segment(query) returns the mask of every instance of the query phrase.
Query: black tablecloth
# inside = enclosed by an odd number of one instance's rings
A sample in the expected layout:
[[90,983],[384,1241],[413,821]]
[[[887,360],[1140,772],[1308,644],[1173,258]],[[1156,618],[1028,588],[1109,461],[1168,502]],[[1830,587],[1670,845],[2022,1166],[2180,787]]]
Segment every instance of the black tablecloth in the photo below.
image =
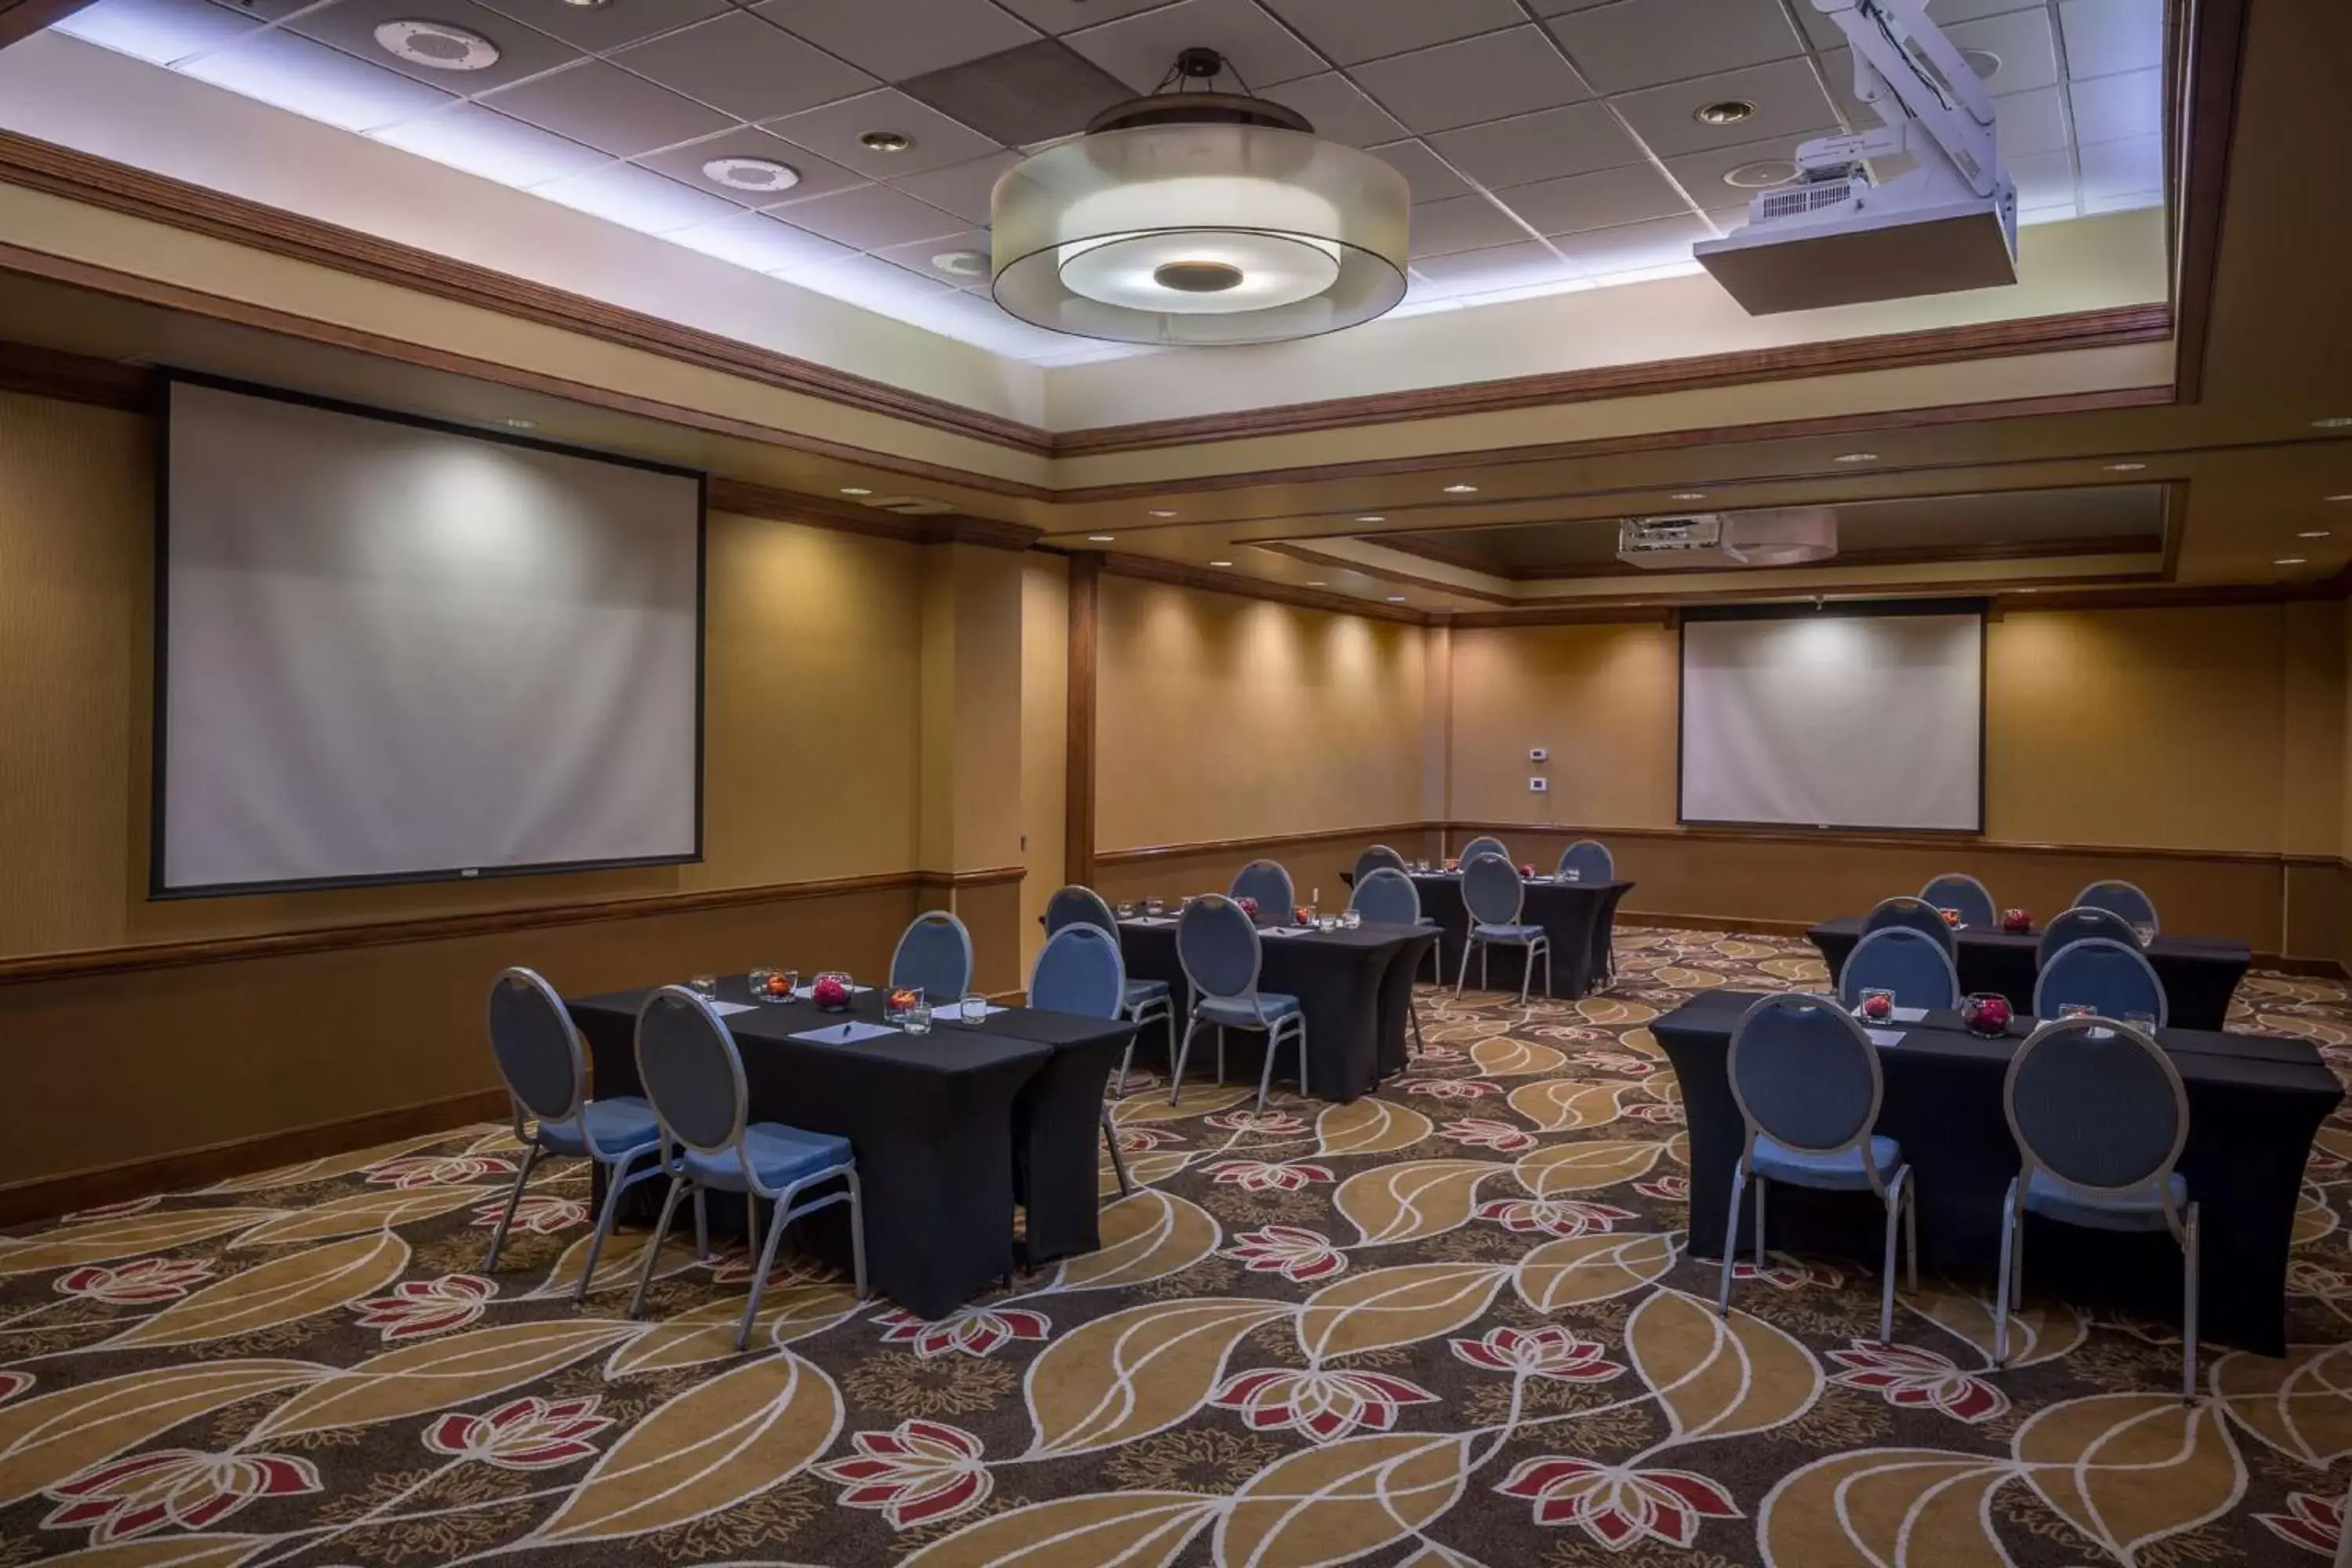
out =
[[[1259,990],[1298,995],[1306,1017],[1308,1087],[1315,1098],[1345,1102],[1370,1092],[1380,1079],[1404,1068],[1414,975],[1438,935],[1436,930],[1368,922],[1357,928],[1263,938]],[[1189,991],[1177,952],[1174,919],[1161,924],[1120,921],[1119,934],[1129,979],[1159,979],[1170,983],[1179,1014],[1178,1037],[1181,1037]],[[1244,1061],[1253,1079],[1263,1061],[1264,1034],[1233,1029],[1228,1032],[1230,1068],[1238,1074]],[[1205,1029],[1195,1040],[1189,1072],[1203,1076],[1213,1068],[1214,1039]],[[1276,1064],[1277,1078],[1289,1072],[1286,1058]],[[1147,1039],[1155,1043],[1163,1037],[1153,1029]]]
[[[975,1025],[940,1022],[928,1037],[900,1034],[846,1047],[789,1038],[845,1017],[878,1018],[882,994],[866,991],[846,1016],[823,1013],[808,1003],[761,1006],[725,1016],[744,1060],[751,1117],[849,1138],[861,1172],[869,1276],[874,1288],[925,1319],[944,1316],[1013,1268],[1016,1174],[1028,1191],[1032,1258],[1093,1247],[1100,1099],[1108,1071],[1132,1031],[1130,1025],[1014,1008]],[[597,1094],[641,1093],[634,1056],[635,1020],[646,989],[574,999],[568,1005],[591,1050]],[[847,1261],[846,1208],[839,1206],[810,1217],[808,1240],[820,1253]],[[721,1001],[749,1000],[743,976],[721,979]]]
[[[2189,1098],[2190,1132],[2179,1167],[2201,1212],[2201,1337],[2273,1356],[2284,1352],[2284,1272],[2306,1154],[2318,1127],[2344,1098],[2336,1079],[2307,1041],[2168,1028],[2158,1037],[2179,1068]],[[1897,1139],[1917,1175],[1919,1248],[1934,1264],[1991,1277],[1997,1271],[2001,1200],[2021,1163],[2001,1107],[2007,1063],[2034,1021],[2020,1018],[2004,1039],[1970,1036],[1948,1011],[1907,1026],[1904,1043],[1878,1048],[1886,1087],[1877,1131]],[[1680,1079],[1689,1126],[1691,1184],[1690,1252],[1719,1259],[1743,1125],[1725,1072],[1730,1033],[1753,994],[1712,990],[1650,1026]],[[2103,1233],[2029,1219],[2028,1289],[2075,1299],[2118,1302],[2160,1321],[2179,1321],[2180,1266],[2171,1236]],[[1876,1262],[1881,1255],[1883,1215],[1874,1199],[1774,1185],[1769,1237],[1777,1245],[1844,1251]],[[1740,1245],[1752,1245],[1752,1205],[1742,1205]]]
[[[1543,926],[1551,942],[1553,994],[1581,998],[1607,973],[1616,910],[1632,881],[1566,882],[1539,879],[1526,882],[1521,921]],[[1436,920],[1444,934],[1442,951],[1448,983],[1458,974],[1469,922],[1459,873],[1412,873],[1423,913]],[[1499,946],[1493,951],[1495,972],[1507,977],[1495,984],[1516,984],[1523,960],[1521,950]]]
[[[2231,994],[2250,965],[2251,952],[2246,944],[2212,939],[2159,935],[2145,952],[2167,992],[2168,1024],[2185,1029],[2219,1031],[2224,1027]],[[2011,933],[1996,930],[1965,928],[1957,932],[1958,978],[1964,992],[1993,991],[2007,996],[2017,1013],[2030,1012],[2039,967],[2038,932]],[[1860,936],[1861,919],[1846,916],[1812,926],[1810,935],[1835,978]]]

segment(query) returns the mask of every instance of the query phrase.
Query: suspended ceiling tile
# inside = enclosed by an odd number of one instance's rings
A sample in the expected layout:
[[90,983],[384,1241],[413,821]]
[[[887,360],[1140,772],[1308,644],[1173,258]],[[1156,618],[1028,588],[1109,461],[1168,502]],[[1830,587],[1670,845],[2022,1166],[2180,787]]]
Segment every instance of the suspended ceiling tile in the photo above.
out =
[[[2046,9],[2046,0],[1928,0],[1927,10],[1929,17],[1947,28],[1955,24],[1994,15],[2030,9],[2039,11]],[[1843,47],[1846,41],[1845,34],[1825,15],[1814,9],[1810,0],[1802,0],[1793,7],[1806,34],[1819,47]]]
[[967,162],[895,179],[889,183],[896,188],[975,226],[986,226],[992,219],[991,196],[995,183],[1002,174],[1021,161],[1021,153],[1006,149]]
[[628,156],[715,132],[730,125],[726,115],[600,59],[590,60],[484,96],[480,101],[505,113],[619,156]]
[[1369,149],[1372,154],[1384,160],[1406,177],[1414,204],[1429,203],[1467,193],[1473,188],[1449,167],[1433,150],[1422,142],[1410,140]]
[[[758,128],[738,126],[704,139],[641,154],[634,162],[744,207],[760,208],[821,196],[869,183],[864,177]],[[799,183],[776,193],[747,190],[723,184],[703,173],[704,164],[721,158],[751,158],[783,163],[800,174]]]
[[614,163],[580,174],[564,177],[538,187],[535,194],[646,234],[662,235],[730,216],[735,209],[719,198],[629,164]]
[[1433,134],[1428,142],[1460,173],[1493,190],[1642,162],[1644,152],[1604,104],[1588,101]]
[[1597,92],[1612,94],[1789,58],[1801,53],[1801,41],[1777,0],[1621,0],[1616,4],[1579,10],[1556,18],[1547,25]]
[[1527,230],[1485,195],[1473,194],[1414,206],[1411,216],[1410,254],[1416,261],[1423,257],[1491,247],[1528,237]]
[[1526,15],[1515,0],[1261,0],[1264,5],[1297,30],[1330,60],[1342,66],[1411,51],[1524,23]]
[[1654,219],[1558,237],[1553,241],[1557,248],[1588,275],[1594,276],[1691,261],[1691,247],[1699,240],[1713,237],[1715,231],[1705,219],[1693,216]]
[[[1181,50],[1195,47],[1211,47],[1223,56],[1242,82],[1255,91],[1325,69],[1325,61],[1252,0],[1179,0],[1174,4],[1067,35],[1069,46],[1137,92],[1150,91],[1166,76]],[[1237,91],[1237,84],[1228,76],[1214,84],[1219,90]]]
[[897,266],[960,289],[987,289],[990,283],[990,236],[982,230],[968,229],[940,237],[877,248],[873,253]]
[[[870,179],[895,179],[957,163],[1001,150],[997,142],[896,89],[883,89],[765,122],[764,128]],[[912,145],[901,153],[878,152],[864,146],[859,138],[869,131],[891,131],[912,138]]]
[[857,254],[852,249],[792,226],[771,215],[740,212],[711,223],[698,225],[665,236],[670,241],[756,271],[776,273],[842,259]]
[[583,51],[469,0],[439,0],[429,8],[429,18],[478,34],[499,47],[497,62],[479,70],[461,71],[415,63],[390,53],[376,41],[375,29],[383,23],[417,18],[420,9],[415,0],[339,0],[335,5],[298,14],[284,24],[289,29],[435,87],[471,97],[583,59]]
[[1449,297],[1481,291],[1525,287],[1543,283],[1564,283],[1576,279],[1576,271],[1539,241],[1523,240],[1510,244],[1415,260],[1414,271],[1436,286],[1435,292]]
[[1958,49],[1985,51],[1998,58],[1999,68],[1985,80],[1988,92],[2011,94],[2054,85],[2060,79],[2055,36],[2048,11],[2033,8],[1946,26],[1947,36]]
[[603,53],[723,14],[730,8],[730,0],[656,0],[653,4],[629,3],[586,5],[569,0],[482,0],[485,5],[589,53]]
[[[1835,127],[1823,126],[1785,136],[1707,150],[1666,160],[1666,170],[1703,209],[1711,213],[1734,208],[1743,214],[1754,191],[1796,178],[1795,153],[1804,141],[1833,132]],[[1727,177],[1738,170],[1754,184],[1735,186]]]
[[[2161,191],[2164,169],[2161,137],[2152,134],[2084,145],[2079,154],[2083,197],[2086,211],[2108,210],[2129,198],[2155,197]],[[2133,200],[2126,205],[2140,205],[2151,203]]]
[[[1807,60],[1790,59],[1624,94],[1611,100],[1640,137],[1663,158],[1796,132],[1835,121],[1836,115]],[[1735,124],[1718,126],[1700,121],[1696,115],[1702,107],[1728,100],[1752,104],[1756,112]]]
[[1006,8],[1028,22],[1050,34],[1062,35],[1166,5],[1169,0],[1001,0]]
[[751,12],[886,81],[897,81],[1035,42],[1041,34],[989,0],[762,0]]
[[188,75],[342,129],[363,132],[399,123],[455,104],[457,99],[439,89],[344,54],[327,46],[281,29],[261,30],[233,47],[202,56],[181,68]]
[[2073,82],[2068,89],[2074,114],[2076,142],[2085,144],[2160,134],[2163,128],[2162,96],[2158,71],[2147,70]]
[[373,139],[454,168],[518,188],[528,188],[611,163],[610,155],[475,104],[467,103],[370,133]]
[[1406,135],[1404,128],[1344,76],[1336,72],[1326,72],[1268,89],[1262,96],[1304,114],[1322,137],[1352,146],[1366,147],[1393,142]]
[[1414,132],[1427,133],[1515,116],[1592,97],[1539,26],[1528,26],[1370,62],[1349,73],[1381,105]]
[[742,120],[765,120],[852,96],[877,85],[874,78],[748,13],[735,12],[618,51],[612,58],[618,65]]
[[2076,79],[2161,67],[2164,52],[2164,0],[2062,0],[2059,9],[2069,76]]
[[2063,149],[2069,142],[2061,89],[2053,87],[2002,97],[1996,101],[1996,145],[2003,159]]
[[837,194],[773,208],[775,215],[796,226],[864,251],[953,234],[966,227],[961,220],[883,184],[869,184]]
[[1644,163],[1514,187],[1501,196],[1507,205],[1538,233],[1549,236],[1608,227],[1654,218],[1687,215],[1691,208],[1678,189],[1654,166]]
[[1028,45],[903,80],[898,85],[904,93],[1006,147],[1030,147],[1080,132],[1095,114],[1132,96],[1126,85],[1057,39],[1041,39]]

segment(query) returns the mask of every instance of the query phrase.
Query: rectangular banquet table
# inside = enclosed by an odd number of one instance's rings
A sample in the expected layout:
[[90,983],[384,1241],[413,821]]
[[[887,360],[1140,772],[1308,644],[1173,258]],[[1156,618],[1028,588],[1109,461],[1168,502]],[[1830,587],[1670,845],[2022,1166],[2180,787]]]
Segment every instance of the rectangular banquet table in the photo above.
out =
[[[2145,952],[2167,993],[2168,1022],[2184,1029],[2219,1031],[2224,1027],[2231,995],[2251,964],[2251,952],[2245,943],[2213,939],[2159,935]],[[1989,991],[2006,995],[2018,1014],[2030,1012],[2039,967],[2037,946],[2040,932],[2011,933],[1990,928],[1962,927],[1957,933],[1958,977],[1964,993]],[[1844,917],[1816,923],[1809,933],[1834,979],[1860,936],[1861,918]]]
[[[1272,927],[1261,931],[1260,991],[1298,995],[1306,1020],[1308,1087],[1315,1097],[1344,1103],[1371,1091],[1380,1079],[1404,1069],[1414,976],[1439,934],[1434,928],[1366,923],[1355,928],[1279,936]],[[1119,921],[1119,937],[1129,979],[1160,979],[1170,984],[1178,1012],[1177,1036],[1181,1039],[1189,988],[1177,951],[1174,915]],[[1235,1060],[1250,1063],[1253,1082],[1261,1063],[1264,1034],[1231,1029],[1227,1037]],[[1214,1067],[1214,1039],[1205,1029],[1195,1040],[1189,1073],[1204,1078]],[[1157,1026],[1145,1034],[1155,1044],[1164,1037]],[[1286,1070],[1286,1063],[1276,1063],[1277,1078]]]
[[[2342,1089],[2312,1044],[2301,1040],[2168,1028],[2158,1035],[2188,1089],[2191,1127],[2179,1167],[2201,1212],[2201,1337],[2275,1356],[2284,1350],[2284,1276],[2306,1154],[2320,1125],[2343,1100]],[[2008,1062],[2035,1021],[2020,1017],[2004,1038],[1971,1036],[1948,1011],[1903,1028],[1903,1043],[1877,1047],[1885,1088],[1877,1131],[1897,1139],[1917,1175],[1919,1244],[1923,1260],[1990,1279],[1997,1269],[2001,1202],[2020,1163],[2001,1103]],[[1732,1178],[1744,1131],[1726,1071],[1730,1033],[1756,993],[1706,991],[1650,1026],[1675,1067],[1688,1116],[1692,1255],[1720,1258]],[[2180,1263],[2170,1236],[2105,1233],[2029,1219],[2027,1289],[2064,1299],[2119,1302],[2158,1321],[2179,1321]],[[1878,1260],[1884,1223],[1874,1201],[1773,1184],[1769,1240],[1797,1250],[1817,1247]],[[1752,1205],[1742,1205],[1740,1245],[1752,1246]]]
[[[1551,942],[1553,995],[1585,996],[1609,971],[1616,909],[1633,883],[1626,880],[1571,882],[1541,876],[1526,881],[1522,921],[1543,926]],[[1458,974],[1469,921],[1459,872],[1411,873],[1425,915],[1435,919],[1444,934],[1441,949],[1448,984]],[[1494,951],[1494,963],[1516,978],[1522,950],[1500,946]]]
[[[1108,1074],[1133,1032],[1131,1025],[1023,1008],[1005,1009],[975,1025],[941,1022],[926,1037],[901,1034],[845,1047],[789,1037],[848,1017],[879,1020],[882,992],[858,992],[848,1014],[824,1014],[805,1001],[726,1014],[725,1020],[743,1058],[751,1121],[772,1120],[849,1139],[861,1171],[869,1277],[875,1289],[925,1319],[943,1317],[1013,1267],[1013,1212],[1018,1194],[1026,1192],[1030,1261],[1095,1248],[1099,1108]],[[571,1000],[567,1005],[591,1051],[597,1095],[642,1093],[633,1049],[635,1017],[649,987]],[[846,1261],[845,1208],[834,1207],[808,1220],[820,1250]],[[745,976],[721,978],[719,1001],[748,1002]]]

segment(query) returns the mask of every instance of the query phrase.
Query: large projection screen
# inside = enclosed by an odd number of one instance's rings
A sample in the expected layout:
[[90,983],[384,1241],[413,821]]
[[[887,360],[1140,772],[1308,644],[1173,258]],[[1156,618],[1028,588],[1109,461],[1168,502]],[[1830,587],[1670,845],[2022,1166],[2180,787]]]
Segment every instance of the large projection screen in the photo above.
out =
[[700,857],[702,477],[251,388],[174,377],[169,388],[158,546],[155,795],[150,890],[162,897],[671,863]]
[[1803,607],[1786,614],[1685,615],[1682,640],[1680,816],[1686,823],[1982,832],[1984,618],[1980,605],[1864,613]]

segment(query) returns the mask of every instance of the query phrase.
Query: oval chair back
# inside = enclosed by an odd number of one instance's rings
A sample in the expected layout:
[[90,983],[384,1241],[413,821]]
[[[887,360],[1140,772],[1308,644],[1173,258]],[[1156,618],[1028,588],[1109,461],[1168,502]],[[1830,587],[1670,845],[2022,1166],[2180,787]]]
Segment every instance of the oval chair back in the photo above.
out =
[[1839,980],[1839,997],[1849,1008],[1860,1002],[1863,990],[1879,988],[1893,991],[1896,1005],[1931,1009],[1957,1008],[1960,999],[1959,984],[1952,957],[1928,935],[1906,926],[1888,926],[1864,936],[1849,954]]
[[1255,900],[1262,915],[1285,924],[1290,921],[1297,901],[1292,877],[1279,862],[1261,858],[1244,867],[1234,879],[1228,896],[1236,900],[1246,897]]
[[1049,938],[1073,924],[1091,925],[1115,936],[1117,930],[1115,918],[1109,904],[1097,892],[1084,885],[1066,885],[1052,895],[1045,910],[1045,926]]
[[2045,1019],[2058,1016],[2063,1006],[2085,1004],[2105,1018],[2122,1019],[2137,1013],[2154,1017],[2161,1028],[2168,1016],[2168,1002],[2160,979],[2137,944],[2094,937],[2068,943],[2040,969],[2033,995],[2033,1013]]
[[1418,890],[1404,871],[1392,868],[1379,868],[1360,879],[1354,888],[1349,907],[1369,922],[1417,927],[1422,917]]
[[1570,845],[1563,852],[1557,868],[1561,879],[1568,879],[1571,872],[1576,873],[1573,879],[1580,883],[1607,883],[1614,880],[1613,858],[1606,847],[1594,840],[1582,839]]
[[670,984],[653,991],[640,1009],[635,1032],[635,1057],[641,1083],[668,1142],[704,1154],[740,1145],[747,1118],[748,1094],[740,1056],[726,1026],[704,998],[686,988]]
[[1383,868],[1403,872],[1407,870],[1407,864],[1400,852],[1385,845],[1375,845],[1369,847],[1358,858],[1353,869],[1353,879],[1359,885],[1373,871]]
[[496,1063],[514,1106],[519,1135],[525,1110],[542,1123],[569,1123],[581,1114],[586,1094],[583,1050],[567,1012],[552,987],[537,973],[525,967],[508,968],[494,981],[488,1005],[488,1029]]
[[1063,928],[1044,944],[1033,967],[1029,982],[1029,1006],[1040,1009],[1108,1019],[1119,1017],[1125,992],[1125,971],[1122,952],[1116,938],[1093,925],[1082,923]]
[[1861,934],[1864,937],[1888,927],[1907,927],[1933,938],[1949,955],[1957,952],[1957,940],[1937,909],[1917,897],[1895,896],[1883,900],[1872,910],[1863,921]]
[[2081,890],[2074,901],[2074,907],[2102,910],[2116,914],[2128,925],[2159,929],[2158,911],[2151,898],[2134,884],[2119,879],[2105,879],[2093,882]]
[[887,983],[893,987],[919,986],[929,998],[961,998],[971,987],[974,956],[970,933],[959,918],[950,911],[932,910],[918,915],[902,934],[891,959]]
[[1474,924],[1483,926],[1517,925],[1524,903],[1525,885],[1517,868],[1499,854],[1489,852],[1465,863],[1463,877],[1463,898]]
[[2135,1028],[2106,1021],[2075,1018],[2044,1022],[2021,1045],[2008,1069],[2004,1088],[2005,1112],[2025,1168],[2021,1182],[2038,1166],[2068,1184],[2094,1192],[2127,1193],[2157,1185],[2176,1234],[2180,1228],[2170,1200],[2168,1177],[2186,1143],[2189,1107],[2177,1066],[2153,1040]]
[[[1801,993],[1763,997],[1747,1010],[1734,1028],[1727,1067],[1731,1089],[1751,1141],[1759,1132],[1787,1147],[1811,1153],[1834,1153],[1865,1145],[1875,1124],[1883,1095],[1883,1078],[1876,1053],[1858,1022],[1832,998]],[[1861,1161],[1874,1191],[1885,1192],[1874,1162]]]
[[2061,912],[2048,922],[2037,942],[2037,965],[2046,967],[2057,953],[2076,942],[2095,938],[2113,941],[2137,949],[2138,941],[2129,923],[2113,911],[2091,907],[2076,906]]
[[1465,870],[1472,862],[1482,855],[1492,854],[1509,860],[1507,848],[1499,838],[1492,836],[1479,836],[1464,846],[1457,857],[1458,865]]
[[1999,914],[1990,890],[1978,879],[1965,873],[1948,873],[1935,878],[1921,890],[1920,899],[1937,909],[1957,908],[1965,924],[1980,929],[1998,926]]
[[1213,894],[1198,897],[1186,905],[1178,921],[1177,942],[1180,963],[1196,995],[1223,1000],[1248,996],[1255,993],[1262,962],[1262,944],[1255,923],[1231,899]]

